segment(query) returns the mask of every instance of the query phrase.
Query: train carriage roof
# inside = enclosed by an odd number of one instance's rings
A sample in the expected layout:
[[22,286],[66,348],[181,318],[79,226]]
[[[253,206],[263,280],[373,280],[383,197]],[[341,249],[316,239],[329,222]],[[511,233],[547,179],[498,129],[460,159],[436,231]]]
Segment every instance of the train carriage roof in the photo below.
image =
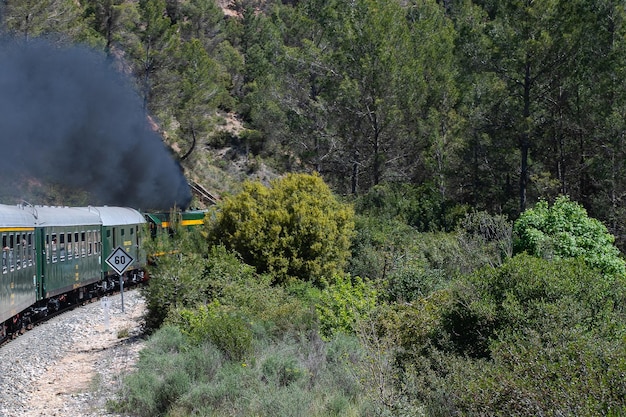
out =
[[15,206],[0,204],[0,228],[20,228],[27,227],[31,228],[35,226],[35,220],[33,216],[30,212],[25,210],[20,206]]
[[99,216],[104,226],[119,225],[128,225],[145,223],[146,222],[142,214],[138,211],[134,209],[126,207],[93,206],[81,207],[80,209],[86,210]]
[[54,226],[70,226],[93,225],[101,225],[102,222],[98,214],[87,211],[79,208],[71,207],[36,206],[28,206],[25,208],[31,210],[36,220],[36,225],[41,227]]

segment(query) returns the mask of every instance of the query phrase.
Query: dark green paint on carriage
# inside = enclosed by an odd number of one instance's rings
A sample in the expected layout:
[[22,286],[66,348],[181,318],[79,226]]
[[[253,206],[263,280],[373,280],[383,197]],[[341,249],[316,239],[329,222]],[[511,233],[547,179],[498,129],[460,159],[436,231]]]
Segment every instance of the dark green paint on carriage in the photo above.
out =
[[42,250],[40,256],[41,274],[38,276],[43,277],[41,284],[41,297],[48,298],[91,284],[100,280],[102,275],[100,254],[101,250],[100,238],[101,224],[69,226],[53,226],[39,229]]
[[[134,259],[131,265],[127,268],[127,272],[132,273],[139,270],[145,263],[145,256],[142,251],[140,245],[140,241],[143,224],[130,224],[111,226],[102,226],[102,259],[106,260],[109,256],[118,246],[121,247]],[[115,275],[117,274],[106,262],[102,262],[102,269],[103,276]]]
[[34,228],[26,228],[22,227],[13,229],[9,228],[2,228],[0,235],[2,239],[2,263],[0,273],[0,323],[32,305],[36,301],[37,295],[36,288],[37,278],[36,257],[33,244],[34,234]]

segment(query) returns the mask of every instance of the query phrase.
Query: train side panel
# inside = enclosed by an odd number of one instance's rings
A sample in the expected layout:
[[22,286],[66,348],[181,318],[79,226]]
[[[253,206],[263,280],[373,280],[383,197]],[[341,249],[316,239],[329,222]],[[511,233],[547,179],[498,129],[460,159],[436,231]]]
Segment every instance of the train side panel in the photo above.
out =
[[42,293],[44,298],[49,298],[101,280],[100,258],[101,254],[100,233],[100,225],[74,226],[70,225],[47,227],[42,229],[44,240],[44,254],[42,258],[43,282]]
[[102,273],[103,277],[116,277],[117,274],[105,261],[114,250],[118,247],[122,247],[134,260],[132,264],[128,267],[125,276],[132,277],[142,273],[142,269],[145,265],[145,255],[141,250],[141,242],[140,242],[142,230],[145,224],[145,219],[141,213],[131,208],[101,206],[99,207],[88,207],[87,209],[98,214],[102,222]]
[[170,233],[174,222],[171,215],[179,216],[177,220],[180,226],[187,228],[191,228],[201,226],[205,223],[207,212],[206,210],[190,210],[188,211],[173,213],[146,213],[145,217],[148,224],[150,233],[153,238],[164,233]]
[[46,298],[53,297],[75,289],[83,287],[101,280],[101,220],[97,215],[73,208],[65,207],[54,207],[36,206],[32,208],[41,236],[42,245],[40,254],[41,272],[41,297]]
[[36,290],[35,228],[34,220],[30,214],[17,207],[12,206],[0,205],[0,238],[2,245],[2,262],[0,274],[0,325],[34,303],[37,297]]

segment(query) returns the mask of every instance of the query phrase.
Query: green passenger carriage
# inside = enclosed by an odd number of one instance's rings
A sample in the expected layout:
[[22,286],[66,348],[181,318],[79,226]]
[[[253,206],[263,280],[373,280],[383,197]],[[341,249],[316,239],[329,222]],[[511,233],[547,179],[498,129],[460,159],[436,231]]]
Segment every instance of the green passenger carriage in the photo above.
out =
[[72,290],[79,289],[78,293],[73,295],[79,299],[85,298],[84,288],[90,284],[95,283],[101,280],[101,230],[102,222],[98,215],[79,208],[39,206],[30,206],[25,208],[31,211],[36,220],[36,245],[39,265],[40,291],[37,299],[49,298],[66,293]]
[[145,260],[146,256],[141,251],[140,243],[142,230],[146,221],[141,213],[133,209],[125,207],[111,207],[107,206],[91,207],[83,208],[83,209],[97,214],[102,222],[101,232],[102,240],[102,277],[110,282],[115,278],[116,273],[105,261],[118,246],[123,248],[134,260],[125,273],[132,281],[141,281],[143,276],[143,272],[141,268],[145,265]]
[[18,314],[36,302],[37,296],[37,274],[34,248],[35,220],[30,214],[17,207],[0,205],[0,238],[2,242],[2,270],[0,276],[0,336],[6,332],[6,321],[12,318],[19,318]]
[[[59,309],[102,294],[119,284],[117,273],[105,261],[119,246],[134,260],[125,269],[124,280],[133,283],[144,281],[143,267],[146,263],[146,254],[142,253],[141,240],[145,225],[149,224],[152,233],[170,232],[173,224],[171,215],[161,214],[144,214],[131,208],[102,206],[94,207],[59,207],[22,205],[12,206],[0,204],[0,237],[2,245],[2,268],[0,272],[0,340],[15,334],[39,317],[45,316]],[[178,222],[182,227],[190,227],[204,224],[205,211],[181,212]]]

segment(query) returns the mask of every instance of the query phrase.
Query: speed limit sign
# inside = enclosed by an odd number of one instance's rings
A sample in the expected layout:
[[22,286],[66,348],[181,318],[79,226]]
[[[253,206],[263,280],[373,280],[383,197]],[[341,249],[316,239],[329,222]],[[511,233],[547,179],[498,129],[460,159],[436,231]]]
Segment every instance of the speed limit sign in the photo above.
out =
[[130,255],[119,245],[109,256],[106,260],[106,263],[120,275],[122,275],[127,268],[131,265],[134,260],[134,258]]

